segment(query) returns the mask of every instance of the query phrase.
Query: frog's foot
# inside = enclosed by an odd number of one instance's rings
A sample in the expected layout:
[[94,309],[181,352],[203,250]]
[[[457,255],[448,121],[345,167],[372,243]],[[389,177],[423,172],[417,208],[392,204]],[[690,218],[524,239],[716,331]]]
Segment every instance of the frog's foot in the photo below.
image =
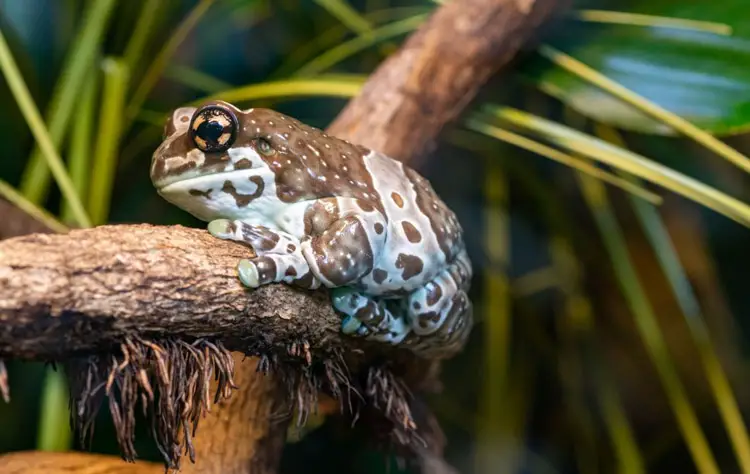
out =
[[442,272],[434,279],[412,293],[408,303],[408,317],[413,333],[418,336],[417,341],[413,344],[412,349],[431,357],[448,356],[460,350],[466,341],[473,325],[473,313],[471,303],[465,290],[471,275],[471,268],[467,255],[461,254],[455,263]]
[[261,226],[251,225],[238,220],[219,219],[209,222],[208,227],[209,233],[218,238],[244,243],[252,247],[256,254],[254,258],[241,260],[238,265],[239,278],[244,285],[253,288],[272,283],[286,283],[305,288],[314,289],[320,287],[320,282],[312,273],[301,251],[301,246],[298,240],[293,236],[284,232],[274,230]]
[[334,308],[344,315],[341,327],[343,333],[350,335],[357,335],[366,337],[367,339],[394,344],[400,343],[410,332],[410,328],[402,317],[395,316],[382,300],[377,300],[361,292],[349,287],[341,287],[332,289],[332,300]]

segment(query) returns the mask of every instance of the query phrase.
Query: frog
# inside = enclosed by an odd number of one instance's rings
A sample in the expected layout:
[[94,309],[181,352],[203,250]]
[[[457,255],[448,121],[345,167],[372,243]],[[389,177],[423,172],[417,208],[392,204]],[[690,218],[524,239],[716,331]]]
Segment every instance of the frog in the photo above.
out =
[[239,260],[236,270],[241,284],[251,289],[278,282],[307,290],[328,289],[333,309],[340,315],[343,334],[405,348],[420,357],[436,359],[451,357],[463,348],[473,325],[473,307],[468,295],[473,271],[457,216],[437,194],[428,180],[404,163],[372,149],[330,135],[295,118],[267,108],[241,109],[228,101],[212,100],[193,106],[176,107],[167,118],[161,142],[151,157],[150,178],[160,197],[206,223],[208,233],[217,238],[241,243],[253,248],[254,256]]

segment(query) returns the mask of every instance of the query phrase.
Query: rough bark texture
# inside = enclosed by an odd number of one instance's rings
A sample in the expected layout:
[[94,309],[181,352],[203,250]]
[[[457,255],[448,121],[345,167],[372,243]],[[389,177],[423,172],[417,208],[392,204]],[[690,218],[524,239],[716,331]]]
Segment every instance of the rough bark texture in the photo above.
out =
[[241,353],[235,353],[236,374],[235,381],[241,389],[235,391],[230,399],[220,401],[218,405],[212,408],[212,413],[201,422],[199,435],[194,442],[196,450],[196,464],[185,462],[179,472],[187,474],[271,474],[275,472],[280,461],[289,416],[278,416],[289,411],[287,395],[280,386],[276,377],[256,373],[257,358],[245,358]]
[[325,292],[309,293],[281,285],[268,286],[252,291],[242,286],[236,275],[236,263],[249,255],[249,249],[234,243],[213,238],[206,231],[178,226],[118,225],[74,230],[67,234],[35,234],[0,241],[0,357],[34,360],[58,360],[72,355],[110,350],[126,336],[153,338],[168,336],[192,338],[216,336],[230,349],[244,351],[255,349],[261,352],[284,348],[291,343],[306,340],[314,347],[355,348],[357,341],[339,335],[340,319],[332,310]]
[[[380,355],[401,360],[412,390],[435,388],[437,364],[426,364],[400,351],[339,336],[339,318],[332,311],[324,292],[308,294],[282,286],[269,286],[250,293],[238,283],[234,271],[237,259],[247,256],[245,248],[209,237],[203,230],[141,226],[111,226],[75,231],[66,236],[38,235],[18,238],[0,244],[0,357],[56,359],[110,349],[125,336],[197,338],[215,336],[228,348],[243,352],[274,352],[305,339],[313,349],[313,356],[331,349],[343,349],[351,360]],[[553,0],[466,0],[448,2],[372,75],[361,95],[353,100],[329,129],[330,133],[410,162],[430,149],[442,128],[457,117],[492,73],[507,63],[561,2]],[[278,434],[257,416],[273,403],[275,379],[252,374],[247,361],[236,375],[242,390],[235,391],[230,402],[218,407],[204,422],[196,440],[198,465],[182,464],[190,472],[272,472],[281,450]],[[130,465],[116,459],[93,455],[35,453],[0,456],[2,472],[155,472],[164,468],[142,463]],[[442,457],[444,439],[430,412],[419,415],[430,428],[428,448],[420,453],[423,472],[450,472]]]
[[427,22],[373,73],[365,85],[360,96],[350,102],[329,128],[332,135],[343,136],[353,142],[376,149],[395,158],[413,163],[431,150],[444,126],[456,119],[491,75],[510,62],[522,47],[529,42],[538,27],[563,6],[568,4],[570,0],[461,0],[447,2],[432,15]]

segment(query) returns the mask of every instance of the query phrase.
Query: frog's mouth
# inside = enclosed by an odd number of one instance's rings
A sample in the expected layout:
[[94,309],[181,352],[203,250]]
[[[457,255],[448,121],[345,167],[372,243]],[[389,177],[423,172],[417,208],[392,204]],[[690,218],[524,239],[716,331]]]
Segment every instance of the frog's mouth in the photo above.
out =
[[176,176],[169,176],[161,179],[153,183],[159,194],[189,193],[194,195],[207,192],[212,189],[221,188],[223,183],[247,180],[249,175],[257,174],[258,169],[238,169],[240,170],[219,171],[207,174],[205,170],[196,170]]

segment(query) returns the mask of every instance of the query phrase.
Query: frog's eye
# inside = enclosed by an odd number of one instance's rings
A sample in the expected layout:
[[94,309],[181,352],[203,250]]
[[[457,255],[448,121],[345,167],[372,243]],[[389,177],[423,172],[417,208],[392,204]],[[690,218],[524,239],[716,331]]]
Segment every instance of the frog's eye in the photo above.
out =
[[194,114],[189,127],[189,133],[190,137],[198,148],[202,151],[208,153],[213,153],[222,152],[231,147],[235,140],[239,126],[237,118],[231,110],[220,105],[209,105],[200,109]]
[[268,140],[263,138],[258,138],[256,141],[256,148],[260,154],[266,156],[270,156],[276,153],[276,151]]

